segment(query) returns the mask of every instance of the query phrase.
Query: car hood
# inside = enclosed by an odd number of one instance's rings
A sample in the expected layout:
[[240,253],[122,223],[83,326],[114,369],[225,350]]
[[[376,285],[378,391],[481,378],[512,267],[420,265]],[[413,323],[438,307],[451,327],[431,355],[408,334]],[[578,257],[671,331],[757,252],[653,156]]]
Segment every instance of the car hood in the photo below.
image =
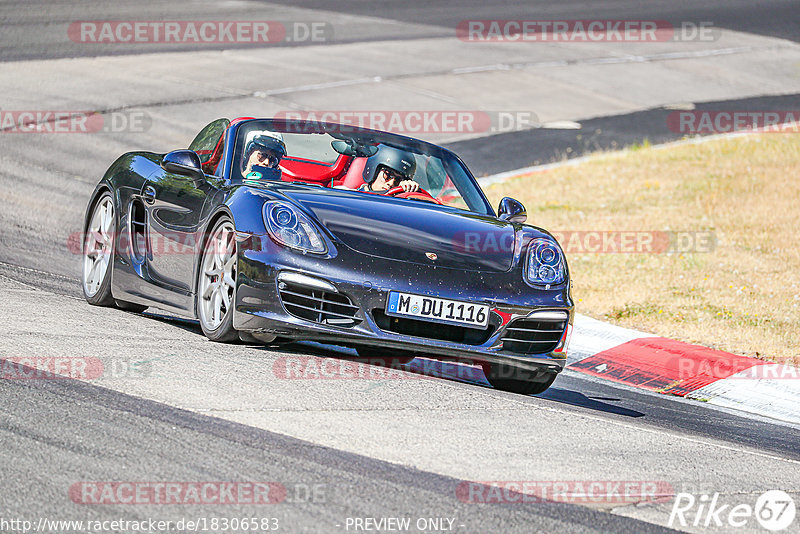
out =
[[513,224],[492,217],[450,208],[445,208],[424,202],[363,193],[328,189],[313,190],[294,188],[280,192],[310,211],[331,233],[348,247],[358,252],[391,260],[476,271],[507,272],[513,264],[516,234]]

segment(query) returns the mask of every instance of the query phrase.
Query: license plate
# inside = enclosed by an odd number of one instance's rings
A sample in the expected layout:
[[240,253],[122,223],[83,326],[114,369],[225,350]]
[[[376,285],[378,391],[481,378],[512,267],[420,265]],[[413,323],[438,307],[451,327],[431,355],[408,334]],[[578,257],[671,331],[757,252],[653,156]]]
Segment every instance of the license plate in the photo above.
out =
[[386,306],[387,315],[406,317],[413,317],[425,320],[474,328],[485,328],[488,324],[490,307],[486,305],[452,300],[434,297],[397,292],[391,291]]

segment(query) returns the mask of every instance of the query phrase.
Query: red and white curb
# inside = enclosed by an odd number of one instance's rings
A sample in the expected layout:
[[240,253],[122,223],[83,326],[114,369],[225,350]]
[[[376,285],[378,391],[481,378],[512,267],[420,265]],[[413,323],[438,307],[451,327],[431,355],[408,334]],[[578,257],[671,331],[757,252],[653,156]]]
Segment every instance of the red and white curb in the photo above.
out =
[[[576,314],[568,355],[567,369],[665,394],[671,394],[789,422],[800,424],[800,368],[792,366],[768,362],[665,338],[609,324]],[[506,181],[523,175],[559,167],[574,165],[597,158],[593,153],[579,158],[504,172],[477,179],[482,187]],[[760,128],[752,131],[727,133],[684,139],[652,146],[659,149],[688,144],[699,144],[719,139],[754,135],[765,129]],[[790,123],[794,128],[800,123]]]
[[671,394],[794,423],[800,424],[800,368],[751,358],[657,336],[609,324],[577,314],[568,351],[568,369],[636,387],[666,394]]

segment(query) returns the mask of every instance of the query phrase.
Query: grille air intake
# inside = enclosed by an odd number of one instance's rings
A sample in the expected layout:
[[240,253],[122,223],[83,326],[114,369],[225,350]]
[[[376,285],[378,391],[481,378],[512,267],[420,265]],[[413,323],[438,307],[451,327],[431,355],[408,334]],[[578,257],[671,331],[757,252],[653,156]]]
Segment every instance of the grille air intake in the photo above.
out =
[[490,324],[486,329],[477,329],[437,323],[409,318],[402,318],[387,315],[382,309],[373,309],[372,314],[378,327],[385,331],[405,335],[472,345],[480,345],[487,341],[496,328]]
[[567,325],[567,315],[560,312],[546,312],[529,317],[521,318],[511,321],[501,337],[504,350],[522,354],[541,354],[550,352],[556,349]]
[[352,327],[362,321],[357,315],[358,309],[347,296],[336,292],[310,287],[293,282],[282,280],[279,283],[279,294],[282,302],[287,312],[296,317],[321,324],[344,327]]

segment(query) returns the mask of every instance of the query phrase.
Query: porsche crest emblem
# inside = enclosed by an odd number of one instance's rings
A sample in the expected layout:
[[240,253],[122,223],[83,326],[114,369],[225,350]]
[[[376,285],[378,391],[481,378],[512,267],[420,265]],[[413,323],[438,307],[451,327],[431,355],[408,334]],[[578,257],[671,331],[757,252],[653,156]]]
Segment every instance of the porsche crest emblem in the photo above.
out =
[[438,255],[432,252],[426,252],[425,254],[427,258],[433,261],[437,260],[438,259]]

